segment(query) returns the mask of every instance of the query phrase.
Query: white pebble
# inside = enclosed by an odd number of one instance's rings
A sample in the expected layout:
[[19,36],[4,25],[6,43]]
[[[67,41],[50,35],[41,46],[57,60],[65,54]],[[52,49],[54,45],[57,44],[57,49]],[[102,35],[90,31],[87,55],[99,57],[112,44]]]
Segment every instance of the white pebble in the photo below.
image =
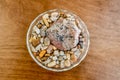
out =
[[63,56],[64,56],[64,52],[62,51],[60,51],[60,55]]
[[53,59],[54,61],[58,59],[57,58],[56,56],[53,56]]
[[49,18],[49,14],[45,14],[44,13],[43,18],[48,19]]
[[44,44],[47,45],[51,44],[50,43],[49,37],[48,39],[47,36],[44,40]]
[[45,34],[45,31],[41,31],[40,33],[42,37],[43,36],[44,38]]
[[52,14],[51,12],[51,17],[49,18],[53,21],[56,21],[59,17],[59,13],[57,12],[53,12]]
[[40,34],[40,29],[36,26],[34,26],[33,29],[37,34]]
[[61,61],[60,63],[60,67],[63,68],[64,68],[64,61]]
[[63,56],[59,56],[58,60],[61,61],[63,60]]
[[37,51],[31,44],[30,47],[32,52],[37,52]]
[[78,48],[75,53],[74,51],[74,53],[78,59],[79,55],[80,57],[81,52]]
[[56,65],[56,61],[51,61],[53,62],[48,63],[48,67],[54,67]]
[[43,50],[48,48],[48,46],[43,46],[42,49]]
[[75,52],[77,49],[77,47],[76,47],[71,50],[71,51]]
[[40,44],[34,49],[39,50],[40,50],[41,46],[41,44]]
[[40,42],[43,43],[44,38],[42,38],[41,37]]
[[52,56],[48,57],[51,59],[54,57]]
[[59,64],[59,61],[56,61],[56,64]]
[[63,58],[66,59],[67,59],[66,55],[64,55]]
[[70,14],[65,14],[67,15],[67,19],[73,21],[75,20],[74,16],[73,16]]
[[55,50],[54,53],[55,56],[59,56],[59,51],[57,50]]

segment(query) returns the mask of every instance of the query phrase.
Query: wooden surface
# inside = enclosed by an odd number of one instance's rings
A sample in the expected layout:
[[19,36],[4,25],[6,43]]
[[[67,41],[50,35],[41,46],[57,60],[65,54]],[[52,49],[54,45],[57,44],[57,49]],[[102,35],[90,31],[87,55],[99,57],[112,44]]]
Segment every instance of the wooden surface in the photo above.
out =
[[[0,0],[0,80],[120,80],[120,0]],[[29,25],[34,18],[41,13],[50,9],[54,9],[55,8],[60,8],[68,10],[73,12],[81,17],[88,27],[89,33],[90,31],[91,41],[90,48],[87,56],[83,62],[78,66],[69,71],[58,73],[48,71],[40,67],[33,61],[28,52],[26,46],[26,35]]]

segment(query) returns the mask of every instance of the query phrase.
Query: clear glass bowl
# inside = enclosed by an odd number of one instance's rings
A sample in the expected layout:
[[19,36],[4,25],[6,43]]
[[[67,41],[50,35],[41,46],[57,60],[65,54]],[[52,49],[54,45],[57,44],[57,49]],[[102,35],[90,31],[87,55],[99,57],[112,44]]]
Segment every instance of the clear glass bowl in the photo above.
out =
[[[51,71],[60,72],[69,70],[73,68],[79,64],[80,64],[83,59],[84,59],[87,54],[89,48],[90,40],[89,31],[88,33],[87,27],[84,22],[80,19],[80,17],[66,10],[58,9],[52,9],[54,10],[50,10],[43,13],[37,16],[32,22],[29,27],[26,38],[27,47],[30,55],[37,64],[42,67],[46,69]],[[70,67],[64,68],[60,69],[62,68],[58,69],[50,68],[46,66],[45,66],[36,59],[33,54],[31,50],[29,40],[31,32],[33,27],[41,18],[40,17],[45,14],[48,13],[54,12],[55,11],[60,11],[74,15],[74,17],[78,19],[79,23],[79,25],[78,23],[79,27],[83,30],[82,31],[85,41],[84,40],[85,43],[84,44],[83,51],[80,55],[76,62],[72,65]]]

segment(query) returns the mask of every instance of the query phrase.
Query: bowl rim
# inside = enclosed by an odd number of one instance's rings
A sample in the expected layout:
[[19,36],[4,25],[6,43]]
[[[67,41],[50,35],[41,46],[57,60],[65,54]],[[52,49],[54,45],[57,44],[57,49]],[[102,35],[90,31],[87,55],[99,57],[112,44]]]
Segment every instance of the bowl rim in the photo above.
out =
[[[82,21],[80,17],[73,13],[67,10],[61,9],[51,9],[53,10],[49,10],[42,13],[37,16],[30,24],[27,32],[26,39],[26,43],[28,51],[33,60],[40,66],[45,69],[51,71],[57,72],[61,72],[70,70],[80,64],[81,62],[86,56],[88,52],[90,44],[90,37],[86,24]],[[84,53],[84,55],[81,54],[82,56],[80,60],[78,62],[71,66],[67,68],[59,69],[61,70],[57,69],[50,68],[41,64],[34,56],[30,48],[29,43],[29,37],[30,31],[32,27],[32,26],[37,19],[41,16],[48,12],[58,11],[56,10],[61,10],[67,12],[68,12],[78,17],[79,21],[81,21],[82,25],[83,24],[86,31],[87,37],[88,39],[87,40],[88,44],[87,42],[87,47]]]

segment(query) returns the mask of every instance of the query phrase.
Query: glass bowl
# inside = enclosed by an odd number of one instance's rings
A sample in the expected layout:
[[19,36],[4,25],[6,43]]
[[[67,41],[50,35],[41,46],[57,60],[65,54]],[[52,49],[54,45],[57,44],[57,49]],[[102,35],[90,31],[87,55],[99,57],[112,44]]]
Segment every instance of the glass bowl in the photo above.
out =
[[[42,13],[35,18],[30,25],[28,30],[27,33],[26,40],[27,48],[29,52],[29,53],[32,58],[37,64],[45,69],[52,71],[59,72],[65,71],[69,70],[73,68],[79,64],[80,64],[83,59],[84,59],[87,54],[89,48],[90,40],[89,31],[88,33],[87,27],[84,22],[80,19],[80,17],[66,10],[60,9],[52,9],[54,10],[49,10],[43,13]],[[33,27],[41,18],[41,16],[42,16],[47,13],[55,12],[56,11],[63,11],[61,12],[72,14],[76,19],[77,17],[77,19],[79,23],[80,24],[78,24],[81,29],[82,32],[84,37],[84,46],[82,50],[82,52],[76,62],[72,65],[70,67],[64,68],[54,69],[56,68],[50,68],[46,66],[45,66],[36,59],[33,54],[31,50],[29,40],[31,32]]]

